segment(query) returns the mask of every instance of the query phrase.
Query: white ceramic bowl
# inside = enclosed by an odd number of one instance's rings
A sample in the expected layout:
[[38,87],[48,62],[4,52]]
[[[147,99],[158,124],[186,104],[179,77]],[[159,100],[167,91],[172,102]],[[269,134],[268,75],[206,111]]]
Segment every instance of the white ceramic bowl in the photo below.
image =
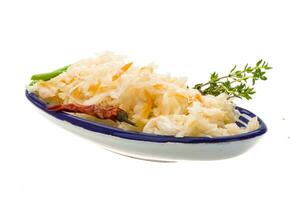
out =
[[[260,128],[254,131],[249,132],[233,136],[216,137],[212,138],[204,137],[182,137],[166,136],[143,133],[131,132],[94,122],[63,112],[49,112],[47,109],[47,105],[34,94],[26,91],[26,98],[41,110],[43,114],[57,124],[70,131],[79,134],[100,144],[105,148],[111,151],[127,156],[141,159],[161,161],[192,160],[213,160],[230,158],[241,154],[245,152],[253,146],[266,132],[267,128],[264,122],[259,117]],[[249,111],[239,107],[235,107],[240,116],[238,121],[236,122],[238,126],[244,126],[248,123],[249,119],[256,116],[256,115]]]

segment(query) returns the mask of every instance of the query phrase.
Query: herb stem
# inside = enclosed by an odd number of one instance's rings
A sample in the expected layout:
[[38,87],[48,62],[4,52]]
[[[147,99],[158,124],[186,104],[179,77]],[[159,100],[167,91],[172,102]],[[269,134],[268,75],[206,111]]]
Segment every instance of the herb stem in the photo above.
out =
[[[249,66],[247,63],[242,70],[238,70],[235,65],[228,74],[220,77],[216,72],[212,73],[208,82],[204,83],[196,84],[193,88],[198,89],[201,94],[206,95],[208,94],[216,96],[220,95],[222,93],[228,94],[228,99],[236,97],[239,98],[244,98],[248,100],[251,99],[253,94],[255,94],[254,86],[257,80],[267,80],[266,73],[267,70],[271,69],[265,61],[259,60],[254,67]],[[251,80],[252,84],[248,82]]]
[[[217,79],[216,78],[216,82],[217,82],[223,79],[228,78],[231,76],[229,75],[221,77]],[[209,82],[211,81],[207,82],[201,85],[204,86],[208,85],[212,82]]]

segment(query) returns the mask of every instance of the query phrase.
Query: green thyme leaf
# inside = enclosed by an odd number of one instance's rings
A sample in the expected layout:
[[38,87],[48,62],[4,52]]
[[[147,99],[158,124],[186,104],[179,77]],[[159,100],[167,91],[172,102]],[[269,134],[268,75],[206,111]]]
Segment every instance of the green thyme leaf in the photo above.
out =
[[250,67],[247,63],[241,71],[241,69],[237,70],[236,64],[230,71],[228,75],[220,77],[218,73],[214,72],[210,75],[210,80],[205,83],[200,83],[195,85],[194,88],[199,90],[201,94],[205,95],[209,94],[212,95],[217,96],[223,93],[229,94],[229,98],[243,98],[248,100],[252,99],[252,96],[256,93],[253,86],[255,85],[256,81],[260,80],[264,81],[267,80],[266,71],[272,69],[266,62],[261,59],[256,64],[254,67]]

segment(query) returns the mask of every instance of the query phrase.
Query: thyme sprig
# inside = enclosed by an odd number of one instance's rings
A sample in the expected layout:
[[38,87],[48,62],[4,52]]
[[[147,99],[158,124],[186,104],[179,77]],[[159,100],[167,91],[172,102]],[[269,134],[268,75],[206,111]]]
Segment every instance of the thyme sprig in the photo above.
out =
[[228,75],[220,77],[218,73],[214,72],[210,75],[210,80],[205,83],[195,84],[194,88],[199,90],[201,94],[206,95],[208,94],[216,96],[220,95],[222,93],[227,93],[230,99],[235,97],[240,98],[244,98],[248,100],[252,99],[252,95],[256,93],[253,86],[255,85],[256,81],[261,80],[267,80],[266,71],[272,69],[268,64],[268,63],[260,59],[256,64],[256,65],[252,67],[246,64],[242,70],[238,70],[236,65],[231,70]]

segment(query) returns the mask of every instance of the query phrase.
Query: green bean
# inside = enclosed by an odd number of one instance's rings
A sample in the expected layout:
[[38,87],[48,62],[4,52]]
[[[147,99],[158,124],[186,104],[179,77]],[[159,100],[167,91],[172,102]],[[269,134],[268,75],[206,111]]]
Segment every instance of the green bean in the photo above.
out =
[[70,65],[66,65],[68,66],[65,66],[54,71],[47,73],[36,74],[31,77],[31,80],[35,81],[39,80],[43,80],[46,81],[51,79],[59,75],[67,70]]

